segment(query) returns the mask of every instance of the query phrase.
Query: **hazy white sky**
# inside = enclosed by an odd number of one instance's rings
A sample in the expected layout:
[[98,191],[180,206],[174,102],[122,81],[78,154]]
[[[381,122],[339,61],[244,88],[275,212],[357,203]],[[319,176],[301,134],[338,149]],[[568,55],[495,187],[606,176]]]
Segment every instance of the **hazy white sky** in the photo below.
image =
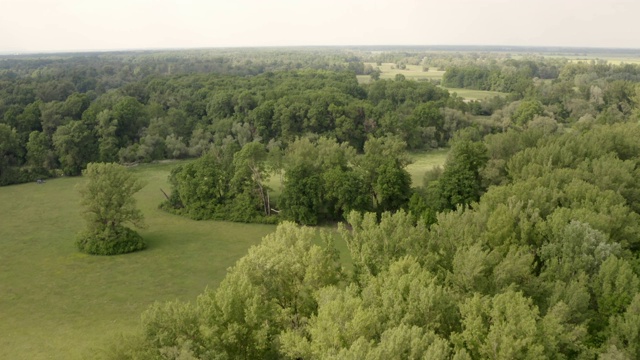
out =
[[53,51],[250,46],[343,45],[527,45],[589,47],[617,47],[640,48],[640,0],[353,0],[50,0],[0,0],[0,51]]

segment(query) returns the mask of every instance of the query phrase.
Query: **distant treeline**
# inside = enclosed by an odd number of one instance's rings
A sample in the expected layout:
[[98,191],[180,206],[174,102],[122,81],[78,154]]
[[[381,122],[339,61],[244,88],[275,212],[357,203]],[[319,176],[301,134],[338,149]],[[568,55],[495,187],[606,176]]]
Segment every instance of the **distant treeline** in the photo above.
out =
[[554,64],[537,63],[533,61],[526,61],[508,60],[498,66],[472,65],[450,67],[443,76],[442,85],[447,87],[497,91],[526,95],[526,91],[530,89],[533,79],[555,79],[567,81],[572,81],[578,77],[579,81],[587,79],[593,80],[597,79],[602,82],[621,80],[636,82],[640,81],[640,66],[635,64],[627,64],[616,66],[602,62],[588,62],[569,63],[561,67]]
[[[123,55],[102,55],[95,57],[12,59],[3,61],[0,73],[0,133],[4,139],[0,167],[0,184],[19,183],[55,174],[77,175],[88,162],[96,161],[129,163],[198,156],[230,136],[241,146],[250,141],[280,141],[283,147],[297,137],[309,134],[325,135],[350,144],[361,152],[368,136],[398,135],[414,149],[444,146],[455,131],[468,121],[469,106],[460,99],[450,97],[447,91],[428,83],[381,81],[361,87],[356,80],[354,71],[339,70],[362,66],[355,62],[341,62],[333,71],[329,54],[317,61],[328,69],[284,70],[292,65],[296,57],[289,54],[273,53],[271,67],[281,71],[253,71],[250,59],[244,58],[244,65],[236,64],[239,59],[222,57],[217,68],[216,58],[198,62],[199,56],[161,54]],[[314,67],[314,53],[300,53],[302,63],[293,67]]]
[[[540,56],[515,60],[504,54],[431,54],[420,59],[413,53],[365,53],[353,50],[336,51],[263,49],[254,51],[223,50],[219,51],[155,52],[14,57],[0,61],[0,186],[60,175],[79,175],[88,162],[138,163],[166,159],[203,158],[175,170],[171,177],[173,192],[165,208],[196,218],[222,218],[238,221],[274,221],[273,214],[307,224],[341,219],[350,210],[382,212],[410,208],[431,224],[438,212],[476,201],[488,185],[499,183],[505,165],[491,160],[477,143],[486,135],[535,127],[558,129],[637,121],[639,112],[637,84],[640,65],[612,65],[599,61],[575,63]],[[429,81],[375,80],[368,84],[359,84],[355,75],[373,69],[372,61],[394,59],[400,63],[447,64],[443,85],[500,91],[508,94],[481,101],[466,101]],[[429,174],[431,181],[441,176],[448,180],[413,191],[407,179],[403,151],[445,147],[457,138],[448,166],[440,173]],[[284,189],[278,202],[270,198],[263,181],[273,173],[283,173]],[[302,151],[321,157],[336,151],[344,154],[328,163],[299,155]],[[208,193],[197,190],[203,180],[219,182]],[[370,159],[387,156],[390,163],[377,163]],[[480,169],[492,169],[492,173],[481,178]]]
[[548,79],[554,79],[558,77],[560,70],[556,64],[547,64],[542,62],[509,60],[497,65],[490,66],[474,65],[458,67],[459,66],[450,67],[445,73],[442,80],[442,85],[447,87],[460,88],[464,88],[511,93],[515,93],[524,95],[528,89],[532,87],[533,78]]

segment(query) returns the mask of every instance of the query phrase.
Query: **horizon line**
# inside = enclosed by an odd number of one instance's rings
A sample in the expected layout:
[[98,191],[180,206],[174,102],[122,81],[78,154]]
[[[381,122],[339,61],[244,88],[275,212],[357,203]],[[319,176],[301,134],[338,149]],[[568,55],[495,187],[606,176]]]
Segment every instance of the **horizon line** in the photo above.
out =
[[640,52],[640,47],[618,47],[584,46],[544,45],[510,45],[506,44],[500,45],[493,44],[479,45],[465,44],[467,45],[451,44],[379,44],[375,45],[365,44],[352,44],[348,45],[263,45],[213,46],[191,47],[151,47],[129,48],[95,49],[46,50],[0,50],[0,56],[46,55],[100,53],[141,52],[174,51],[197,50],[227,50],[232,49],[236,50],[247,49],[288,49],[323,48],[348,49],[351,48],[406,48],[424,49],[433,48],[486,49],[494,51],[503,50],[524,50],[531,49],[546,50],[542,52],[549,52],[563,50],[571,51],[582,50],[603,50],[610,51],[615,50],[627,52],[637,51]]

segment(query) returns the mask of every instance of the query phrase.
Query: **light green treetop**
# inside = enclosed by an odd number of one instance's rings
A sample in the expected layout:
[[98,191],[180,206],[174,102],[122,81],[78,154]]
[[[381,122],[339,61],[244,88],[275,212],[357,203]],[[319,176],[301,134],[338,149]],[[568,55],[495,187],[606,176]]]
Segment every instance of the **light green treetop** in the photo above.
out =
[[136,202],[133,195],[144,187],[144,182],[135,178],[134,174],[126,170],[123,166],[113,163],[90,163],[83,173],[88,181],[79,189],[82,196],[81,204],[85,207],[84,216],[90,228],[110,227],[115,228],[129,222],[137,227],[145,227],[143,213],[136,207]]

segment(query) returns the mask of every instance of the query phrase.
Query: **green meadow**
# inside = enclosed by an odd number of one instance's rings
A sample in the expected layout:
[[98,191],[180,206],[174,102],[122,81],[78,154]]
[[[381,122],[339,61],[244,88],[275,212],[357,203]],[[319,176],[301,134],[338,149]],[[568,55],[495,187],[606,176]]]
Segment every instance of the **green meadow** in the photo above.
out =
[[[147,242],[149,248],[140,252],[109,257],[91,256],[79,253],[74,246],[75,234],[84,227],[76,186],[83,178],[54,178],[41,185],[31,183],[0,188],[0,335],[0,359],[89,359],[109,338],[134,331],[139,325],[140,314],[155,301],[179,300],[192,301],[207,287],[215,287],[225,275],[227,268],[246,253],[249,247],[260,242],[261,238],[274,230],[276,226],[209,221],[194,221],[159,210],[157,205],[165,199],[160,189],[168,192],[167,176],[174,163],[136,166],[131,169],[148,183],[137,195],[138,205],[144,213],[148,228],[139,231]],[[415,185],[420,185],[425,171],[434,166],[444,164],[446,149],[433,152],[410,154],[413,162],[408,168]],[[349,267],[347,244],[335,241],[345,263]],[[271,185],[277,193],[280,188],[279,175],[273,175]]]
[[425,173],[435,167],[444,165],[449,149],[438,149],[426,152],[415,152],[410,154],[410,158],[412,163],[407,166],[407,170],[411,176],[413,187],[417,187],[422,186]]
[[148,228],[140,232],[148,244],[148,249],[135,253],[111,257],[100,257],[81,254],[75,249],[74,236],[83,226],[76,186],[83,178],[63,178],[51,180],[42,185],[33,183],[0,188],[0,338],[0,359],[73,359],[90,358],[89,353],[102,344],[107,337],[137,328],[142,311],[155,301],[176,300],[192,300],[208,286],[216,286],[230,266],[265,235],[273,231],[275,226],[206,221],[199,222],[166,213],[157,208],[163,197],[160,188],[169,191],[166,180],[171,164],[141,166],[132,170],[149,182],[137,195],[138,203],[145,215]]

